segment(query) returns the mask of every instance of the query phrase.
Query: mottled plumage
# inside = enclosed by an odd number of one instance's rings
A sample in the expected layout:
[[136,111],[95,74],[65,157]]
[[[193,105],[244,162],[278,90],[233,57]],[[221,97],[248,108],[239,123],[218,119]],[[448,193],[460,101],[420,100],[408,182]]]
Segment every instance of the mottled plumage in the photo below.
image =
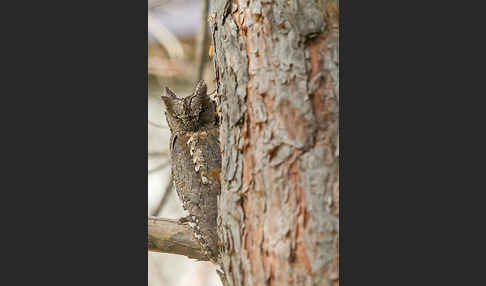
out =
[[166,106],[166,118],[171,131],[170,146],[170,151],[172,170],[172,176],[177,193],[184,209],[188,211],[190,215],[185,219],[192,229],[202,248],[210,260],[216,263],[218,255],[218,239],[216,230],[217,210],[217,197],[220,192],[220,180],[221,156],[219,142],[218,122],[215,103],[208,97],[206,84],[202,81],[198,81],[194,93],[184,98],[178,98],[169,88],[165,89],[166,96],[161,96]]

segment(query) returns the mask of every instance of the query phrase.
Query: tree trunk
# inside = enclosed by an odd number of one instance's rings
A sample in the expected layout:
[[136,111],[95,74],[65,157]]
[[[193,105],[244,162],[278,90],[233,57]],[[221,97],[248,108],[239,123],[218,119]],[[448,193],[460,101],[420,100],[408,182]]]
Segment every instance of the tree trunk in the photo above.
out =
[[288,0],[214,0],[209,18],[214,48],[213,58],[218,92],[221,96],[222,115],[220,134],[222,152],[221,193],[219,200],[218,234],[222,242],[222,261],[228,285],[338,285],[339,198],[338,123],[339,103],[338,5],[336,1]]

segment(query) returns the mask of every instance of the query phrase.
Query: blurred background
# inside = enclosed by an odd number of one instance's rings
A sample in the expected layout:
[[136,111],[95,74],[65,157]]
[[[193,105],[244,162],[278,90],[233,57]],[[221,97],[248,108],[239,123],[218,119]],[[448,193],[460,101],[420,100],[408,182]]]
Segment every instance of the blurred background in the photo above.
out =
[[[170,182],[170,163],[168,155],[168,144],[170,133],[164,115],[164,107],[160,98],[164,87],[168,87],[182,97],[190,94],[199,78],[205,79],[209,92],[215,89],[213,68],[208,55],[210,41],[204,35],[209,33],[206,23],[208,6],[208,0],[148,0],[148,207],[149,215],[173,219],[181,217],[184,213],[177,196]],[[221,285],[214,266],[208,262],[197,262],[184,256],[161,253],[148,252],[148,286],[155,286],[204,286],[217,286]]]

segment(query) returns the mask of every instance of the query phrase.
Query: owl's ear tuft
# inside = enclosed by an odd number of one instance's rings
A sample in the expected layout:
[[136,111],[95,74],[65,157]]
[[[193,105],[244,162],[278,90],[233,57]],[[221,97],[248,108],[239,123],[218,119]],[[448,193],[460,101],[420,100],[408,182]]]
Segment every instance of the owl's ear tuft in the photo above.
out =
[[176,94],[166,87],[165,90],[165,97],[163,94],[161,97],[162,101],[163,101],[167,111],[170,116],[176,117],[181,111],[181,100],[176,97]]
[[165,87],[165,96],[167,97],[171,97],[175,98],[177,97],[175,93],[167,87]]
[[207,105],[207,101],[209,98],[207,95],[207,87],[204,81],[200,80],[197,84],[194,93],[191,97],[190,108],[191,106],[191,112],[194,116],[199,115],[199,114]]
[[196,96],[197,97],[206,97],[207,93],[207,86],[204,80],[199,80],[195,88],[194,93]]

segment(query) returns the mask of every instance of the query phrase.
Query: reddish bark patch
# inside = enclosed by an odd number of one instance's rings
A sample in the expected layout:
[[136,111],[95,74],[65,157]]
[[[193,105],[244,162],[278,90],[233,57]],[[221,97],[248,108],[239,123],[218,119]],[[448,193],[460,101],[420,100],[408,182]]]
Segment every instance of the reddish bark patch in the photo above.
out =
[[310,55],[311,70],[309,74],[309,80],[313,78],[317,73],[321,72],[325,72],[323,79],[319,83],[318,87],[311,96],[313,109],[314,114],[318,122],[323,123],[330,119],[329,114],[326,110],[326,91],[325,80],[328,76],[328,73],[321,68],[324,66],[324,60],[325,54],[330,52],[327,48],[327,37],[324,35],[322,35],[308,42],[308,46]]
[[322,60],[323,56],[322,51],[322,47],[325,47],[326,42],[326,38],[325,34],[320,34],[319,36],[308,41],[307,43],[310,55],[311,70],[309,73],[309,78],[312,78],[315,74],[321,70],[322,64]]
[[296,243],[295,256],[296,254],[296,262],[302,264],[309,275],[313,274],[312,273],[312,266],[309,258],[307,255],[304,244],[303,231],[303,226],[302,219],[297,220],[299,221],[297,228]]
[[[311,129],[311,122],[303,116],[299,107],[294,107],[292,103],[287,99],[283,99],[279,104],[277,108],[279,115],[277,118],[279,118],[284,126],[283,125],[283,130],[279,130],[282,132],[286,131],[288,136],[291,140],[301,142],[304,144],[308,141],[309,136],[312,136]],[[296,128],[296,122],[298,122],[298,128]]]
[[[312,268],[310,260],[305,250],[303,234],[304,225],[305,220],[305,214],[308,213],[307,207],[306,209],[307,204],[304,191],[300,186],[300,179],[298,166],[298,162],[294,161],[290,166],[290,172],[289,176],[293,186],[295,186],[295,190],[297,205],[298,213],[297,222],[296,239],[295,258],[295,263],[301,263],[304,267],[309,275],[312,273]],[[309,218],[306,219],[309,220]]]

